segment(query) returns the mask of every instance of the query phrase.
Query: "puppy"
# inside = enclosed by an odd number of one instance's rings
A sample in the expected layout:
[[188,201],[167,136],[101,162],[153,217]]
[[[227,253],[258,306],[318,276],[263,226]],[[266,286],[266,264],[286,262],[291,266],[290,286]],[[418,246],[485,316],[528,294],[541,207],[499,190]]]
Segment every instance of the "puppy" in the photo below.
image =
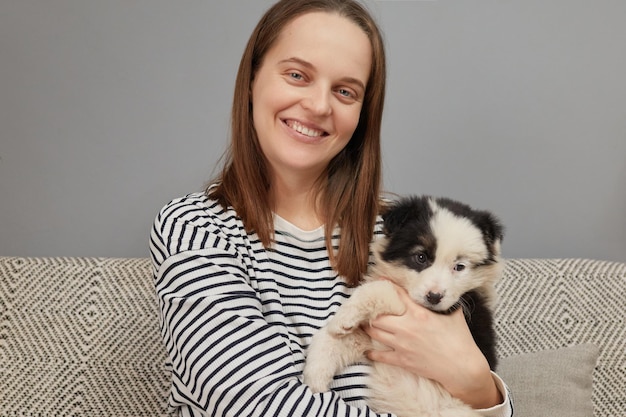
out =
[[[462,307],[471,332],[493,371],[496,367],[495,338],[492,315],[496,297],[494,284],[501,276],[503,264],[500,258],[500,245],[503,235],[503,229],[498,219],[489,212],[475,210],[465,204],[448,199],[424,196],[405,198],[391,205],[383,216],[383,235],[373,246],[374,264],[363,282],[324,327],[312,337],[303,374],[305,383],[315,392],[326,391],[334,375],[345,366],[365,360],[364,351],[385,347],[371,340],[360,326],[383,314],[402,315],[406,309],[391,282],[405,289],[414,302],[443,315]],[[477,417],[477,413],[459,400],[454,398],[437,383],[428,379],[419,377],[401,368],[374,362],[368,382],[369,394],[368,405],[376,412],[391,412],[401,417]]]

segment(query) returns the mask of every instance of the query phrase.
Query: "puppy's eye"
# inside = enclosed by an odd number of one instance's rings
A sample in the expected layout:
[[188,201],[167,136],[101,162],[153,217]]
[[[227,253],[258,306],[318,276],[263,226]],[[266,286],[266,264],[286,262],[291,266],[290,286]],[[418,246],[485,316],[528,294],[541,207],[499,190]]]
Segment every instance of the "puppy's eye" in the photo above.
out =
[[427,258],[426,254],[422,253],[418,253],[413,256],[415,262],[419,264],[424,264],[427,262],[428,258]]
[[459,272],[463,271],[466,267],[466,265],[461,263],[457,264],[456,264],[453,269],[458,272]]

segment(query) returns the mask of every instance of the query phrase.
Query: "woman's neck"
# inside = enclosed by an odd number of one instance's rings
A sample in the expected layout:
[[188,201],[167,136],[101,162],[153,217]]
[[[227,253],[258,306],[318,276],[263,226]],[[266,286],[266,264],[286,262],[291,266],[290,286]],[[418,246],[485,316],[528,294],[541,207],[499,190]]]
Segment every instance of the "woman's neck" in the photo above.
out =
[[316,192],[315,181],[305,180],[298,181],[291,177],[287,182],[282,178],[273,180],[271,190],[274,203],[274,212],[297,227],[303,230],[313,230],[318,228],[324,223],[318,212],[316,203],[317,197]]

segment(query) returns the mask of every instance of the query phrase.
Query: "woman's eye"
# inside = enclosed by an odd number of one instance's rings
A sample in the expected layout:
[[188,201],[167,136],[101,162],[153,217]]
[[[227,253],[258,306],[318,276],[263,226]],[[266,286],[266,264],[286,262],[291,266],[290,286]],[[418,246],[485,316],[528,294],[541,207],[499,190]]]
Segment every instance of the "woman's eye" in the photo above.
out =
[[341,95],[348,98],[352,97],[353,95],[349,90],[343,89],[339,89],[338,92]]
[[303,78],[302,74],[296,73],[297,72],[293,72],[289,74],[290,77],[295,80],[302,80]]
[[342,99],[348,101],[359,101],[359,94],[353,90],[344,88],[340,88],[336,90],[336,91],[338,95]]
[[458,263],[460,264],[456,264],[453,269],[458,272],[459,272],[463,271],[466,267],[466,265],[464,264]]

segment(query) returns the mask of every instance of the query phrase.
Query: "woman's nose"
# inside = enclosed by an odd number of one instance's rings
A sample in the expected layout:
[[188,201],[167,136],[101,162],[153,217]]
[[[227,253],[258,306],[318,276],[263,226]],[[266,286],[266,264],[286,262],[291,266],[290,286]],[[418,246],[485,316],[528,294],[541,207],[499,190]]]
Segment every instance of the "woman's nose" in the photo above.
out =
[[331,93],[330,89],[324,88],[320,86],[318,87],[309,89],[307,97],[302,100],[302,104],[304,108],[319,116],[329,116],[332,112],[331,97]]

